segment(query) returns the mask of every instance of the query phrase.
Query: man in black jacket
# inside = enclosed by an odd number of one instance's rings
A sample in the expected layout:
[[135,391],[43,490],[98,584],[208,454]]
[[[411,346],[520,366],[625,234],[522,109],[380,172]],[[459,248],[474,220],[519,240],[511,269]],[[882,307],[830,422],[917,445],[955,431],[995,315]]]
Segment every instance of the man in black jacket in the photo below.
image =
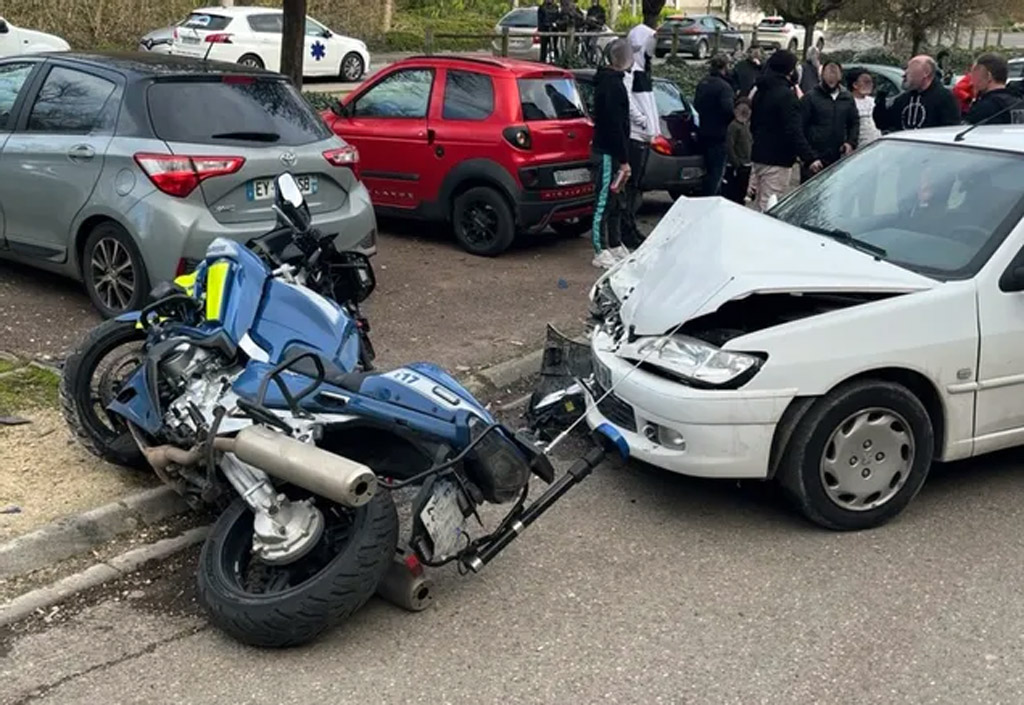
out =
[[[823,166],[828,166],[854,150],[858,144],[859,132],[859,114],[853,97],[840,85],[843,73],[841,65],[836,62],[828,62],[822,67],[822,81],[801,99],[803,129],[808,142]],[[801,175],[803,181],[811,177],[810,164],[803,164]]]
[[749,51],[744,59],[738,62],[734,70],[736,81],[736,86],[738,94],[742,97],[748,97],[757,80],[761,76],[763,69],[763,50],[759,47],[753,47]]
[[971,71],[971,82],[978,96],[965,117],[966,122],[973,125],[983,122],[987,124],[1011,124],[1015,105],[1024,114],[1024,96],[1007,87],[1009,71],[1007,60],[997,54],[989,53],[979,57]]
[[751,127],[753,138],[752,160],[753,166],[751,185],[757,191],[757,206],[762,212],[766,210],[772,196],[780,197],[788,191],[791,184],[792,168],[798,157],[815,173],[822,168],[822,164],[808,142],[803,130],[800,104],[794,89],[796,79],[797,57],[787,50],[778,50],[768,59],[764,75],[757,81],[754,94]]
[[632,63],[632,49],[627,41],[617,38],[609,47],[610,66],[597,69],[594,82],[594,133],[592,142],[597,171],[593,220],[592,241],[595,252],[594,267],[609,268],[628,254],[621,243],[624,209],[623,184],[630,175],[629,153],[630,131],[630,103],[624,80],[624,72]]
[[891,106],[887,106],[887,95],[883,90],[877,94],[873,118],[879,130],[887,132],[956,125],[960,123],[960,111],[955,99],[949,90],[944,87],[938,79],[938,65],[930,56],[921,55],[911,59],[908,63],[905,75],[906,91],[897,97]]
[[734,117],[734,90],[725,77],[729,70],[729,60],[724,54],[718,54],[711,59],[709,75],[702,80],[697,86],[694,99],[694,107],[699,117],[698,135],[705,162],[704,196],[714,196],[719,193],[727,160],[726,137],[729,125]]
[[[538,9],[538,31],[541,33],[547,33],[555,31],[556,26],[559,14],[559,9],[554,0],[543,0]],[[556,37],[540,36],[540,63],[547,63],[549,54],[553,54],[553,58],[557,58]]]

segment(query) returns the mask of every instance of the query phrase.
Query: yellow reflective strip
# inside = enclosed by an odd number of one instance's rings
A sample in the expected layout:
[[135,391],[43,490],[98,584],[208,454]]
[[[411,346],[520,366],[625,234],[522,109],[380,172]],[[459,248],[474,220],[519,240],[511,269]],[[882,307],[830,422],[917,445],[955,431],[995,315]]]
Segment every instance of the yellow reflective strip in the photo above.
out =
[[183,288],[189,296],[193,296],[197,275],[195,271],[175,278],[174,283]]
[[218,321],[221,317],[227,278],[230,271],[230,262],[220,261],[208,267],[206,279],[206,318],[210,321]]

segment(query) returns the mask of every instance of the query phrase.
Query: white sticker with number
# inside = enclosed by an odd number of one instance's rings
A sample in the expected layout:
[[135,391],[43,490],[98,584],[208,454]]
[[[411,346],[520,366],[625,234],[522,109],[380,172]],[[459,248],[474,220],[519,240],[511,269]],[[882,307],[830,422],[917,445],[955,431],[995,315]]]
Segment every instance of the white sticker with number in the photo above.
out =
[[458,503],[458,491],[453,482],[441,481],[435,485],[433,493],[420,513],[420,517],[432,540],[434,547],[434,560],[442,559],[455,554],[465,543],[464,537],[465,533],[465,519]]

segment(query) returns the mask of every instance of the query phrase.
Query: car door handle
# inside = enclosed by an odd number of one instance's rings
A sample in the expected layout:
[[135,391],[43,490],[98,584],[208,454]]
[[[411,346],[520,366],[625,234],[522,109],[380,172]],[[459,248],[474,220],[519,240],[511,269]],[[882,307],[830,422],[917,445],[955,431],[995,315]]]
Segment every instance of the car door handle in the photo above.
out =
[[436,138],[436,134],[435,130],[427,128],[426,133],[427,144],[434,144]]
[[95,149],[89,145],[81,144],[73,147],[68,151],[68,155],[71,160],[76,161],[80,160],[83,161],[91,160],[95,155]]

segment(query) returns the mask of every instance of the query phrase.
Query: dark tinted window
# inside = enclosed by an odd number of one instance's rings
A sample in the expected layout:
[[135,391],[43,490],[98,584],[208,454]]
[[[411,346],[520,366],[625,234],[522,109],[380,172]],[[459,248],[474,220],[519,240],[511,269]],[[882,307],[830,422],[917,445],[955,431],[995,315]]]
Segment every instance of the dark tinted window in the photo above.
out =
[[225,29],[231,22],[233,18],[218,15],[198,13],[193,13],[188,17],[183,26],[188,28],[206,31],[220,31]]
[[273,14],[269,14],[253,15],[248,17],[248,22],[250,27],[254,32],[263,33],[273,33],[280,34],[283,29],[283,16],[280,12]]
[[593,115],[595,111],[594,106],[594,86],[591,82],[583,80],[577,80],[577,86],[584,104],[587,110],[588,114]]
[[0,67],[0,130],[7,129],[13,107],[24,84],[34,68],[34,64],[28,63],[21,63],[17,64],[6,64]]
[[503,27],[534,28],[538,26],[538,14],[536,8],[520,8],[509,13],[500,20],[499,25]]
[[432,69],[410,69],[397,72],[386,77],[357,99],[353,114],[357,117],[403,118],[425,118],[427,114],[434,73]]
[[1009,64],[1009,78],[1014,79],[1024,78],[1024,61],[1020,62],[1014,62]]
[[713,30],[716,26],[712,18],[704,17],[701,21],[701,25],[706,29]]
[[116,84],[100,77],[56,66],[50,71],[35,100],[29,116],[28,129],[32,131],[67,133],[86,133],[113,128],[114,110],[106,110],[108,102],[116,88]]
[[524,120],[529,121],[571,119],[584,117],[584,109],[575,81],[571,78],[548,78],[546,79],[519,79],[518,83]]
[[443,118],[451,120],[484,120],[492,114],[494,107],[494,91],[491,77],[473,72],[448,70],[444,93]]
[[291,85],[281,80],[253,80],[246,77],[225,80],[203,81],[157,82],[150,87],[147,94],[149,110],[156,136],[167,141],[202,143],[241,142],[297,146],[327,138],[330,134],[323,122]]

